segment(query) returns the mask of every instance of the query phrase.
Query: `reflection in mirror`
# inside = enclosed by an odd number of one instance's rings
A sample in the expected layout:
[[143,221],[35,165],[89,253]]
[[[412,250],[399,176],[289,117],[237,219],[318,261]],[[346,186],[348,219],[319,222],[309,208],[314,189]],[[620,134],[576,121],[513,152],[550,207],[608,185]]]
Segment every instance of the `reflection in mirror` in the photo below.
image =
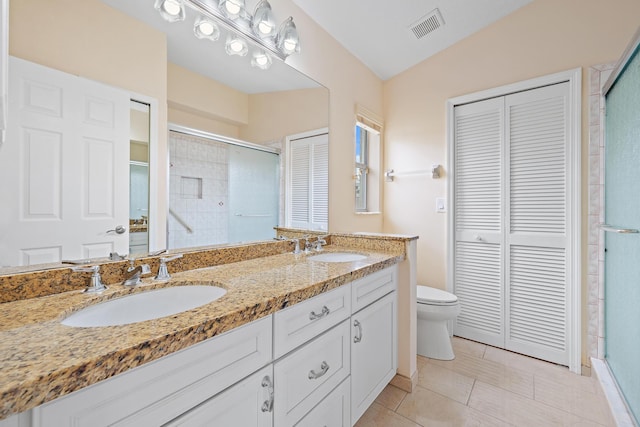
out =
[[[64,170],[64,180],[42,179],[45,191],[39,196],[34,191],[29,197],[38,219],[53,217],[67,208],[66,195],[110,195],[109,199],[124,205],[123,218],[116,220],[111,214],[108,223],[92,234],[84,232],[79,218],[71,219],[71,227],[93,242],[77,255],[63,256],[57,249],[62,238],[44,221],[35,221],[33,216],[14,234],[28,250],[42,244],[34,241],[43,235],[51,238],[46,250],[32,251],[8,258],[0,256],[0,267],[45,263],[63,259],[103,257],[113,250],[121,254],[158,250],[166,248],[154,242],[165,242],[166,226],[153,218],[153,209],[168,209],[169,192],[148,191],[148,196],[134,197],[133,193],[145,193],[133,182],[143,181],[145,160],[130,156],[135,143],[142,141],[142,137],[130,136],[131,99],[138,93],[142,101],[151,104],[151,144],[146,161],[150,170],[149,188],[163,188],[168,171],[154,172],[154,168],[164,168],[167,163],[162,154],[169,149],[165,136],[169,123],[283,150],[288,136],[328,126],[328,93],[326,89],[280,60],[274,60],[268,71],[255,68],[242,58],[226,56],[223,44],[193,38],[193,15],[188,12],[186,20],[175,25],[165,22],[153,7],[153,0],[65,0],[65,7],[61,7],[62,1],[19,0],[10,4],[10,51],[12,55],[70,74],[78,81],[105,81],[112,90],[121,91],[127,123],[123,139],[128,147],[114,151],[125,156],[115,162],[123,170],[112,174],[118,179],[125,176],[124,189],[105,189],[104,161],[96,161],[93,170],[97,189],[89,193],[79,188],[83,169],[71,170],[68,165],[82,166],[64,154],[51,152],[53,146],[47,145],[32,159],[41,161],[40,169],[51,174]],[[128,229],[126,235],[108,233],[116,239],[122,238],[124,245],[106,247],[101,240],[107,230],[114,230],[119,224]],[[25,206],[15,194],[15,188],[2,184],[2,200],[17,210]],[[0,171],[3,184],[19,179],[22,186],[28,184],[23,175]],[[283,224],[284,185],[280,184],[279,224]],[[18,85],[10,85],[9,103],[19,99]],[[14,138],[8,138],[2,149],[20,150],[19,145],[10,143]],[[148,243],[143,234],[145,218],[144,209],[148,209]],[[0,242],[0,250],[9,246],[4,233]],[[55,80],[47,77],[41,87],[51,87]],[[238,240],[247,241],[250,237],[242,236]],[[95,152],[96,159],[106,159]],[[34,25],[42,31],[31,31]],[[14,115],[9,113],[9,126]],[[153,146],[159,142],[160,152]],[[11,229],[2,223],[2,230]],[[83,80],[79,75],[92,77]],[[17,245],[10,248],[15,254]],[[94,208],[104,208],[99,203]]]
[[149,105],[132,100],[131,107],[130,163],[129,222],[129,255],[142,254],[149,252],[148,237],[149,209],[149,148],[150,136],[149,132],[150,118]]
[[279,205],[279,159],[278,150],[172,125],[169,137],[170,155],[170,187],[168,233],[168,245],[169,249],[213,245],[270,239],[274,233],[273,228],[278,225]]

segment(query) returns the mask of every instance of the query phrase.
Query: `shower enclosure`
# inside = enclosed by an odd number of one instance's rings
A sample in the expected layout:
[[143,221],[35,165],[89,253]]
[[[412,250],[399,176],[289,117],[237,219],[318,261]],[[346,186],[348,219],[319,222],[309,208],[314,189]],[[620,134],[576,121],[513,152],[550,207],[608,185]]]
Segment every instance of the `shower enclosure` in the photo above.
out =
[[628,60],[606,87],[605,156],[605,216],[606,224],[602,226],[605,232],[605,360],[614,377],[631,413],[637,424],[640,417],[640,340],[640,263],[640,164],[640,58],[637,41],[628,55]]
[[278,225],[279,207],[279,154],[268,147],[255,147],[251,144],[199,132],[195,134],[171,131],[169,136],[170,158],[170,187],[168,229],[168,247],[172,249],[244,242],[274,238],[274,227]]

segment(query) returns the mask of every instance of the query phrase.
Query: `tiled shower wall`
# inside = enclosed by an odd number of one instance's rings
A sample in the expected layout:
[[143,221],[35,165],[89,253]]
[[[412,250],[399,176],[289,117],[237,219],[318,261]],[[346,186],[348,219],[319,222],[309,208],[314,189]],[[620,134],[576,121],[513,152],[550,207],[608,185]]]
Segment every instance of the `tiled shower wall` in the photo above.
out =
[[599,229],[598,224],[604,222],[604,156],[605,152],[604,129],[604,100],[602,88],[616,64],[611,63],[590,67],[589,116],[589,225],[588,248],[588,329],[587,333],[589,356],[604,359],[604,233]]
[[[168,216],[168,248],[177,248],[228,243],[228,203],[229,199],[228,188],[229,153],[227,144],[194,136],[173,132],[169,133],[170,163],[170,212]],[[194,231],[190,233],[185,226],[180,223],[176,217],[179,217]]]

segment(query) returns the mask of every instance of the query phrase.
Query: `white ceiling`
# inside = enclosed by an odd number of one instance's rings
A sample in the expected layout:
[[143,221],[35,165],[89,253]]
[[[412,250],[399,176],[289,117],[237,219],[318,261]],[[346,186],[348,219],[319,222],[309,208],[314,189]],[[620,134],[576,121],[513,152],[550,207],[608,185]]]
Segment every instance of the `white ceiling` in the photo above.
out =
[[[532,1],[533,0],[360,0],[292,0],[341,44],[383,80],[387,80],[468,36],[478,31]],[[418,40],[410,28],[437,7],[440,11],[445,24]],[[300,44],[304,49],[304,39]]]

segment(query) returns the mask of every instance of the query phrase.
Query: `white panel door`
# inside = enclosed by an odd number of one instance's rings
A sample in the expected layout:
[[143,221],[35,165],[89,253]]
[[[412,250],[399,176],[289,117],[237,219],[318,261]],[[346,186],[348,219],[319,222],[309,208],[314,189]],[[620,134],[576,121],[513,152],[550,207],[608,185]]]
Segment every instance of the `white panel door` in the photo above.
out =
[[[126,92],[12,57],[10,63],[9,123],[6,143],[0,147],[0,198],[3,202],[0,225],[3,231],[0,247],[0,265],[26,265],[72,259],[108,256],[109,252],[128,253],[129,115],[129,96]],[[120,224],[127,230],[120,235],[112,231]]]
[[455,292],[461,304],[461,312],[456,321],[455,328],[456,335],[498,346],[504,346],[503,313],[504,309],[502,268],[503,210],[502,148],[504,144],[504,99],[497,98],[466,105],[455,108],[455,176],[454,180],[455,194],[454,206],[455,224]]

